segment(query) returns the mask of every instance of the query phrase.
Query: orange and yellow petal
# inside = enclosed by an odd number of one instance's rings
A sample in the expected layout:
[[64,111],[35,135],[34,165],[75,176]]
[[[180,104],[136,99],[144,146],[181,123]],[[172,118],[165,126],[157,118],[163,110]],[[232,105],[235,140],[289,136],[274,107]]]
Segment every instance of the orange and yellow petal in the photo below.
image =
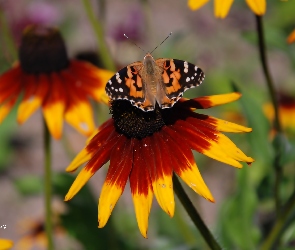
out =
[[71,103],[68,107],[65,112],[65,120],[77,130],[86,136],[90,136],[94,131],[95,129],[95,125],[93,119],[93,115],[92,108],[88,100],[87,99],[83,101],[71,99]]
[[38,77],[34,75],[26,75],[22,80],[23,84],[26,86],[23,100],[22,100],[18,109],[17,120],[19,124],[23,124],[41,105],[43,100],[45,100],[46,95],[48,94],[49,86],[48,80],[46,75],[44,75],[40,74]]
[[87,150],[82,150],[79,155],[75,158],[73,162],[65,171],[71,172],[77,169],[78,165],[77,164],[82,162],[88,159],[90,155],[91,155],[91,158],[84,168],[80,172],[73,183],[65,197],[66,202],[67,201],[77,194],[80,190],[95,173],[98,170],[110,159],[110,155],[113,148],[118,140],[123,139],[126,139],[121,136],[117,136],[114,131],[112,138],[105,141],[103,145],[97,150],[94,155],[88,154],[87,155]]
[[233,2],[233,0],[214,0],[214,11],[215,17],[220,18],[225,18],[227,16],[231,6]]
[[0,237],[0,250],[8,250],[12,248],[13,246],[13,241],[6,239],[1,239]]
[[103,102],[107,105],[109,103],[109,99],[105,92],[105,86],[107,82],[114,74],[114,72],[98,68],[90,64],[91,63],[76,61],[75,60],[71,62],[71,63],[69,71],[76,79],[75,83],[80,85],[86,92],[96,100],[99,101]]
[[145,144],[144,139],[140,140],[134,140],[134,145],[133,166],[130,175],[130,184],[131,192],[135,210],[136,217],[139,229],[142,235],[147,239],[148,220],[152,203],[153,195],[152,185],[150,178],[149,167],[142,156],[142,150]]
[[145,143],[147,146],[144,145],[142,154],[148,165],[154,194],[161,208],[172,218],[174,214],[175,204],[173,190],[172,175],[173,171],[170,153],[166,144],[162,138],[159,132],[155,132],[151,138],[146,138]]
[[295,28],[289,35],[287,38],[287,42],[290,44],[295,42]]
[[49,130],[52,135],[55,139],[60,139],[62,134],[63,120],[65,108],[66,107],[67,95],[64,88],[63,83],[57,73],[53,73],[50,75],[50,79],[49,86],[50,86],[49,93],[45,101],[44,101],[42,106],[43,112],[44,117]]
[[246,0],[246,2],[252,11],[257,15],[261,16],[265,14],[266,10],[266,0]]
[[192,109],[192,110],[197,109],[207,109],[212,107],[221,105],[232,102],[238,100],[241,96],[241,94],[236,92],[232,93],[208,96],[201,97],[188,100],[181,101],[181,105],[185,107],[186,105]]
[[[173,126],[174,134],[179,134],[183,137],[190,146],[190,147],[198,152],[203,154],[211,158],[227,164],[238,168],[242,168],[241,163],[234,157],[236,148],[233,145],[225,150],[220,143],[219,138],[217,133],[212,133],[211,135],[205,134],[199,128],[197,129],[189,123],[181,121],[179,121]],[[244,160],[249,164],[255,160],[249,157],[245,157]],[[168,130],[172,135],[172,133]]]
[[129,176],[130,172],[132,168],[133,154],[133,143],[134,139],[129,139],[121,137],[113,148],[110,159],[110,164],[106,178],[102,188],[101,194],[99,199],[98,212],[98,220],[99,224],[98,227],[100,228],[104,227],[108,220],[119,198],[123,192]]
[[209,201],[214,202],[214,199],[210,191],[204,181],[198,169],[193,155],[191,149],[187,145],[183,143],[182,139],[180,137],[176,137],[172,138],[166,131],[168,128],[164,126],[163,131],[168,141],[167,145],[169,146],[173,161],[173,169],[176,174],[191,188],[197,193]]
[[198,122],[205,123],[212,126],[217,130],[221,132],[244,133],[253,131],[252,130],[252,128],[250,128],[233,123],[229,122],[225,120],[220,119],[213,117],[201,114],[195,114],[196,119],[197,118],[200,117]]
[[196,10],[200,8],[208,2],[210,0],[188,0],[188,7],[192,10]]

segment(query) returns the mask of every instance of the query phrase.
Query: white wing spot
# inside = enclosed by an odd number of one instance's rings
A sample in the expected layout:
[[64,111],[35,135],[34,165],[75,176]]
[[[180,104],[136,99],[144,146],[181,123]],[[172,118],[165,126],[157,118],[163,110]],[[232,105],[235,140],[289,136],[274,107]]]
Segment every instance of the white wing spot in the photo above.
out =
[[111,87],[112,91],[114,88],[115,87]]
[[186,79],[186,82],[189,82],[190,80],[190,78],[188,76]]
[[118,92],[118,89],[115,89],[116,92]]
[[184,73],[188,73],[188,68],[184,68]]
[[196,76],[197,74],[198,73],[193,74]]
[[117,79],[118,83],[121,83],[123,81],[119,78]]
[[112,81],[110,80],[107,82],[111,85],[112,85]]
[[194,78],[192,75],[191,79],[193,80]]
[[195,67],[195,71],[197,71],[198,67],[196,65]]
[[118,89],[120,90],[118,91],[123,92],[123,89],[121,88]]

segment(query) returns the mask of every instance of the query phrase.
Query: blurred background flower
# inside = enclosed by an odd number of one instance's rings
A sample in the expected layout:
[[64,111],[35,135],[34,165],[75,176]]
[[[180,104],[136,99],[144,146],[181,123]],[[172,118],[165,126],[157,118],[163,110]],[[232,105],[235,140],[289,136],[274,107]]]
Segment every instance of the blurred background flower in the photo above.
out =
[[[234,0],[214,0],[214,13],[215,17],[220,18],[225,18],[228,14],[231,6]],[[266,10],[266,0],[246,0],[246,2],[252,11],[257,15],[264,15]],[[188,0],[188,5],[191,10],[197,10],[200,8],[210,0]]]
[[0,121],[1,123],[16,103],[19,96],[23,93],[23,99],[20,104],[18,111],[18,123],[23,124],[41,105],[44,114],[44,118],[51,133],[54,138],[59,139],[62,134],[62,124],[64,119],[80,132],[88,136],[92,134],[95,128],[93,119],[92,108],[89,102],[89,97],[93,98],[94,100],[107,103],[108,99],[104,92],[104,83],[112,76],[112,72],[103,69],[99,69],[88,63],[80,61],[68,59],[66,48],[62,38],[58,30],[41,26],[37,26],[33,25],[26,28],[24,32],[21,45],[19,51],[19,58],[20,62],[15,64],[13,68],[9,70],[0,76]]
[[11,240],[5,239],[1,239],[0,237],[0,250],[8,250],[12,248],[13,246],[13,242]]

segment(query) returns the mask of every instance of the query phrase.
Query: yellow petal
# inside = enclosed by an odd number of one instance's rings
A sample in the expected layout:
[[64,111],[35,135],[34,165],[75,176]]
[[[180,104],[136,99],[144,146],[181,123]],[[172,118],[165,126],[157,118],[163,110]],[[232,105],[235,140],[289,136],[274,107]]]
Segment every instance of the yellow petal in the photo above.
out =
[[260,15],[260,16],[265,14],[266,10],[266,0],[246,0],[247,3],[250,8],[256,15]]
[[[171,156],[165,141],[161,137],[159,133],[154,133],[152,139],[153,143],[151,144],[155,147],[151,150],[154,151],[155,167],[149,166],[151,173],[151,179],[154,193],[157,200],[160,206],[170,217],[174,216],[175,203],[174,198],[172,176],[172,167]],[[171,167],[171,171],[166,170]],[[154,157],[151,154],[150,157]],[[147,155],[149,154],[144,154]]]
[[0,250],[8,250],[13,247],[13,242],[10,240],[4,239],[0,239]]
[[156,198],[160,206],[170,217],[174,217],[175,204],[173,190],[172,176],[165,176],[165,175],[161,178],[159,178],[154,181],[152,181],[153,190]]
[[214,7],[215,17],[220,18],[225,18],[227,15],[233,2],[233,0],[214,0]]
[[66,110],[65,115],[65,120],[76,129],[81,133],[87,136],[89,136],[94,132],[95,128],[93,117],[92,108],[88,101],[84,100],[86,101],[78,101],[74,103]]
[[63,87],[63,83],[59,77],[57,73],[52,73],[51,76],[50,89],[50,93],[49,93],[45,102],[43,105],[42,110],[43,108],[43,114],[47,125],[50,132],[55,139],[60,139],[61,135],[62,135],[63,119],[66,102],[66,96],[65,91]]
[[200,8],[210,0],[188,0],[188,7],[192,10],[196,10]]
[[37,96],[33,96],[29,99],[23,100],[20,105],[18,109],[17,117],[17,121],[19,124],[23,124],[40,106],[42,102],[41,98]]
[[252,130],[252,128],[250,128],[233,123],[229,122],[228,121],[209,116],[208,118],[201,121],[200,122],[208,123],[213,126],[215,127],[215,129],[221,132],[229,132],[236,133],[251,132]]
[[220,133],[219,135],[218,133],[218,142],[220,146],[228,155],[230,157],[238,161],[242,161],[247,163],[250,164],[255,161],[254,160],[254,159],[245,155],[228,137]]
[[18,109],[17,120],[19,124],[23,124],[40,106],[48,93],[49,85],[48,79],[46,75],[44,75],[40,74],[39,78],[37,83],[37,78],[34,76],[29,76],[29,75],[24,79],[28,78],[26,84],[28,85],[32,85],[30,90],[26,90],[26,92],[24,98],[21,103]]
[[[237,92],[232,92],[234,93],[216,95],[206,96],[201,97],[193,99],[191,100],[198,102],[197,108],[201,108],[199,106],[201,105],[203,109],[205,109],[220,105],[221,105],[232,102],[238,100],[241,96],[241,94]],[[193,103],[189,100],[187,101],[191,103]],[[193,111],[195,108],[192,108]],[[192,105],[194,104],[190,104]]]
[[89,153],[85,147],[84,149],[79,152],[78,154],[66,169],[67,172],[73,172],[81,165],[86,162],[90,160],[94,152],[93,153]]
[[103,186],[99,200],[98,211],[98,221],[99,223],[98,227],[100,228],[104,227],[108,220],[116,204],[122,193],[124,188],[121,187],[114,184],[108,183],[110,182],[105,182]]
[[287,39],[287,42],[290,44],[294,42],[295,42],[295,28],[290,34]]
[[0,122],[1,124],[3,120],[4,120],[11,110],[16,102],[17,98],[17,96],[12,97],[9,101],[8,101],[3,104],[0,103]]
[[68,192],[65,197],[65,201],[67,201],[73,198],[87,182],[94,174],[95,172],[89,170],[84,167],[80,172],[71,186]]
[[151,189],[149,189],[148,195],[140,194],[138,193],[132,194],[133,201],[138,225],[140,231],[143,236],[143,237],[147,238],[148,222],[148,220],[152,203],[153,195],[153,193]]
[[56,101],[56,102],[46,106],[43,106],[43,115],[49,130],[52,135],[55,139],[60,139],[62,134],[63,121],[63,117],[65,106],[64,102],[60,101]]
[[197,193],[206,199],[212,202],[214,202],[214,199],[209,189],[205,183],[198,169],[196,164],[192,164],[191,167],[184,170],[179,173],[177,173],[182,180],[191,188]]

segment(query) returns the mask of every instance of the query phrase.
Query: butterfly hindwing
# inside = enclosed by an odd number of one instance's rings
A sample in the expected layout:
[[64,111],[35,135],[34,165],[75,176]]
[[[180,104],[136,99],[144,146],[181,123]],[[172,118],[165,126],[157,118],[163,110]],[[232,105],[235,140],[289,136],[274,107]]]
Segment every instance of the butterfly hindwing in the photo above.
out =
[[193,64],[185,61],[174,59],[157,59],[156,62],[158,66],[163,67],[164,70],[162,75],[163,81],[165,88],[166,94],[169,99],[176,99],[176,101],[181,97],[186,90],[193,88],[200,85],[204,79],[205,75],[201,69]]
[[105,88],[108,95],[112,100],[124,99],[128,100],[132,103],[144,102],[144,94],[141,76],[140,76],[139,72],[142,67],[142,62],[137,62],[127,66],[123,68],[114,75],[107,83]]

